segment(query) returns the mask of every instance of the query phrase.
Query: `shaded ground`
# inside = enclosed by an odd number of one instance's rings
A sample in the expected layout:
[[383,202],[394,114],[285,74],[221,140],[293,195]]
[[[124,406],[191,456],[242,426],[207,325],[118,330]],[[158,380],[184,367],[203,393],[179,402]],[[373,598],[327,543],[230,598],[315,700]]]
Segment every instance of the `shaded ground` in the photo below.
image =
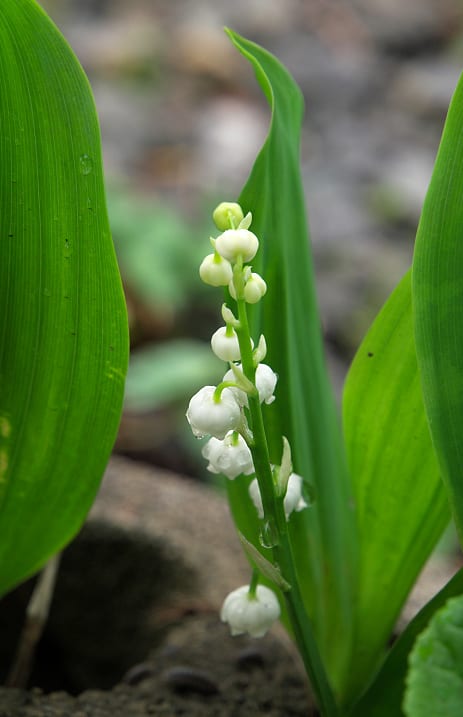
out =
[[[224,501],[200,485],[119,459],[111,461],[105,483],[86,527],[63,554],[50,617],[38,651],[29,692],[0,688],[0,717],[136,717],[149,714],[161,717],[186,714],[196,717],[268,714],[272,717],[307,714],[309,699],[307,685],[297,654],[281,628],[277,627],[262,640],[230,637],[228,628],[219,622],[219,607],[228,590],[248,581],[249,570],[240,551]],[[0,681],[5,676],[22,622],[24,609],[31,586],[27,584],[5,598],[0,605]]]
[[153,653],[141,664],[135,665],[121,684],[111,691],[87,690],[75,698],[62,692],[44,696],[39,689],[28,693],[0,688],[0,713],[2,717],[139,717],[146,715],[161,717],[183,716],[198,717],[256,717],[265,714],[271,717],[308,717],[310,713],[307,686],[293,659],[278,640],[269,636],[258,642],[242,638],[230,639],[227,628],[220,624],[216,616],[198,616],[189,618],[172,631],[161,649]]
[[[264,714],[274,717],[310,715],[307,683],[294,648],[281,628],[276,628],[263,639],[233,638],[219,620],[219,607],[228,591],[248,581],[249,569],[241,553],[224,500],[202,485],[121,459],[113,459],[89,520],[79,536],[64,552],[50,618],[38,651],[29,692],[0,688],[0,717],[138,717],[142,715],[208,717],[252,717]],[[31,586],[26,583],[0,603],[0,681],[4,680],[23,621],[23,612]],[[448,579],[458,563],[433,562],[415,591],[406,613],[408,620]]]

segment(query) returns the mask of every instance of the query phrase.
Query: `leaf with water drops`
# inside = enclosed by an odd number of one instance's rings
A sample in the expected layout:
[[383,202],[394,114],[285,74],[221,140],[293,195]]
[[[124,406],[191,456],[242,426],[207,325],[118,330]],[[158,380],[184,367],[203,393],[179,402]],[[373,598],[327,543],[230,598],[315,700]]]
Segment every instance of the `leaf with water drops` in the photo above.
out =
[[0,594],[38,569],[77,532],[94,497],[115,438],[120,416],[127,359],[127,332],[126,311],[106,214],[98,123],[88,82],[67,43],[34,0],[2,0],[0,7],[0,229],[0,381]]

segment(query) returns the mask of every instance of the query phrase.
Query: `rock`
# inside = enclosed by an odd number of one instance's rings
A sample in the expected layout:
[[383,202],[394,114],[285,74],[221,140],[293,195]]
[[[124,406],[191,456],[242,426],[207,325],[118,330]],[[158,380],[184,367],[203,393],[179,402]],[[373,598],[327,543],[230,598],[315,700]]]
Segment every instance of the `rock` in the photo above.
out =
[[461,7],[453,0],[420,0],[420,2],[403,2],[403,0],[355,0],[355,7],[368,28],[375,42],[386,51],[403,56],[410,56],[416,53],[429,52],[430,48],[434,48],[443,44],[458,31],[458,27],[462,17]]
[[389,90],[389,100],[396,106],[400,107],[402,111],[419,116],[420,120],[424,118],[436,121],[442,125],[446,115],[449,103],[458,81],[461,71],[461,62],[447,57],[437,58],[433,56],[425,60],[414,60],[400,65],[393,77]]
[[190,576],[179,590],[177,598],[180,603],[193,607],[198,603],[209,609],[217,609],[221,604],[225,595],[235,587],[248,579],[249,571],[240,547],[225,500],[215,491],[195,481],[135,463],[119,457],[113,457],[109,465],[97,499],[89,515],[89,523],[106,523],[124,531],[140,533],[157,544],[163,545],[166,554],[181,560]]

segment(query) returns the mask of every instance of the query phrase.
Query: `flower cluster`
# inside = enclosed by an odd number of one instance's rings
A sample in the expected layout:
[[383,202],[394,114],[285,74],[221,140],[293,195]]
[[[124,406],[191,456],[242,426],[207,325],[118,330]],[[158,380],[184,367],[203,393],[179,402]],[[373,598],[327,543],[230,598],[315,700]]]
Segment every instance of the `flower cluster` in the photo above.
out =
[[[248,405],[248,395],[256,391],[261,403],[273,403],[277,377],[272,368],[262,362],[266,352],[265,338],[261,337],[256,351],[251,337],[242,336],[241,341],[248,341],[254,364],[254,383],[246,377],[241,361],[240,322],[225,304],[221,312],[225,323],[215,331],[211,339],[211,350],[230,366],[219,385],[202,387],[191,399],[186,415],[195,436],[199,438],[210,435],[210,439],[203,449],[203,455],[208,461],[208,470],[214,473],[220,473],[232,480],[241,475],[249,475],[255,472],[251,452],[245,437],[250,435],[244,410]],[[218,237],[210,239],[215,252],[205,257],[200,267],[200,275],[204,282],[214,286],[227,286],[231,296],[238,302],[255,303],[263,297],[267,288],[264,280],[246,264],[256,256],[259,245],[258,237],[249,230],[252,218],[250,213],[245,217],[239,204],[224,202],[218,206],[213,215],[217,227],[223,231]]]
[[[222,308],[223,325],[214,332],[211,339],[211,347],[216,356],[228,364],[228,368],[218,386],[205,386],[191,398],[186,415],[194,435],[199,438],[211,436],[202,449],[209,472],[222,474],[232,481],[240,476],[255,475],[253,452],[256,448],[248,413],[260,408],[260,404],[272,404],[278,375],[264,362],[267,350],[265,337],[261,335],[256,348],[249,333],[246,306],[260,301],[267,291],[267,286],[263,278],[252,270],[251,262],[259,250],[259,239],[249,228],[253,219],[249,212],[245,217],[240,205],[223,201],[214,211],[213,219],[221,234],[210,240],[213,250],[201,263],[199,271],[201,279],[209,285],[226,287],[236,306],[236,315],[225,303]],[[279,616],[279,604],[275,595],[269,588],[259,585],[252,588],[245,586],[231,593],[226,599],[222,609],[222,619],[230,624],[232,635],[246,632],[260,637]],[[307,506],[302,496],[302,478],[291,471],[289,445],[284,438],[285,448],[281,466],[272,468],[274,494],[282,499],[286,519]],[[254,504],[259,518],[265,518],[257,474],[249,486],[249,500]]]

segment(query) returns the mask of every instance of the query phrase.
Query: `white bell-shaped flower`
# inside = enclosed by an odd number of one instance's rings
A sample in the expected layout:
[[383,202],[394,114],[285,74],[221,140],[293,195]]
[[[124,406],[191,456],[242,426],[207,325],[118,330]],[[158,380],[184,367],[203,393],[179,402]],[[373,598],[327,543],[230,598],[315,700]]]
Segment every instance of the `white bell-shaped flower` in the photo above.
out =
[[252,260],[256,254],[259,246],[259,241],[255,234],[247,229],[228,229],[216,238],[215,243],[215,249],[222,257],[232,263],[235,263],[241,255],[243,262],[248,262]]
[[289,476],[284,502],[284,507],[286,519],[287,521],[292,512],[299,512],[309,506],[302,496],[302,490],[303,480],[301,476],[295,473],[291,473],[290,478]]
[[[299,512],[308,506],[302,495],[302,486],[303,480],[301,476],[293,472],[289,477],[283,505],[287,522],[292,512]],[[255,479],[249,484],[248,491],[251,499],[256,509],[260,519],[264,519],[264,513],[261,495],[257,479]]]
[[216,287],[221,286],[227,286],[232,279],[233,273],[231,264],[217,253],[207,255],[202,262],[199,269],[199,273],[202,280],[205,283]]
[[256,385],[259,395],[260,403],[264,402],[267,404],[271,404],[275,399],[274,393],[278,378],[277,374],[267,364],[261,363],[257,365],[256,374]]
[[245,585],[231,592],[226,598],[221,609],[220,615],[222,622],[228,623],[233,636],[247,633],[254,637],[263,637],[271,626],[280,618],[280,606],[276,594],[269,588],[263,585],[258,585],[254,597],[249,592],[249,586]]
[[209,462],[207,469],[212,473],[225,475],[228,479],[232,480],[241,474],[248,475],[254,473],[254,467],[252,457],[250,450],[242,436],[232,431],[227,434],[223,440],[219,440],[213,437],[203,446],[202,454]]
[[239,361],[241,357],[239,344],[237,335],[232,327],[221,327],[211,336],[211,346],[214,353],[221,359],[227,362]]
[[[263,278],[258,274],[254,272],[250,272],[250,267],[246,267],[249,271],[245,271],[244,278],[244,284],[243,295],[246,302],[253,304],[257,303],[265,294],[267,290],[267,285]],[[237,300],[237,295],[234,282],[232,277],[228,285],[229,292],[233,299]]]
[[258,302],[265,294],[267,290],[267,285],[263,278],[257,273],[251,272],[251,273],[244,286],[244,298],[247,303],[254,304]]
[[186,416],[194,435],[199,438],[209,435],[222,440],[229,431],[237,429],[241,422],[241,409],[232,390],[226,387],[221,391],[220,401],[214,400],[215,386],[205,386],[196,393],[190,400]]
[[[259,395],[259,399],[261,403],[271,404],[275,399],[274,392],[278,378],[277,374],[266,364],[261,363],[257,366],[255,378],[255,384]],[[243,406],[248,406],[248,401],[247,396],[245,392],[237,388],[233,388],[237,401]],[[223,381],[233,381],[235,377],[231,369],[223,376]],[[241,364],[237,367],[241,369]]]

